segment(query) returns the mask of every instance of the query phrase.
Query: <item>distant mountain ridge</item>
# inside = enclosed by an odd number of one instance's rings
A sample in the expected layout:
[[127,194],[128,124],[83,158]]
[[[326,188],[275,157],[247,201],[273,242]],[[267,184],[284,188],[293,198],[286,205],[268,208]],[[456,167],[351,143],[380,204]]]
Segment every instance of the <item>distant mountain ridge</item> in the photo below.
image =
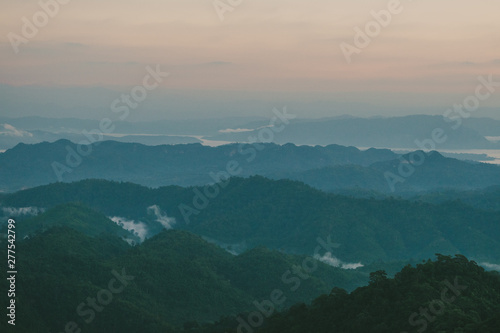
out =
[[[500,136],[500,121],[486,118],[474,118],[464,119],[458,128],[454,128],[455,122],[446,122],[442,116],[414,115],[400,117],[348,118],[299,119],[291,120],[285,131],[276,136],[275,142],[281,144],[290,142],[300,145],[322,145],[335,144],[360,147],[402,148],[413,150],[423,149],[418,143],[432,137],[432,131],[440,127],[446,136],[446,140],[438,144],[435,149],[500,149],[500,145],[489,141],[484,136]],[[216,140],[245,142],[249,135],[256,135],[257,131],[242,133],[221,133],[209,138]]]
[[[319,146],[297,146],[293,144],[233,144],[216,147],[209,147],[196,144],[147,146],[141,144],[106,141],[84,148],[66,140],[60,140],[53,143],[46,142],[33,145],[20,144],[0,155],[0,192],[11,192],[24,188],[48,184],[61,180],[69,182],[92,178],[132,182],[152,187],[169,185],[192,186],[216,182],[227,176],[245,176],[260,175],[279,179],[288,178],[298,180],[327,191],[331,190],[361,188],[383,192],[407,192],[427,191],[446,188],[467,189],[477,189],[500,184],[500,166],[465,162],[445,157],[435,152],[427,156],[424,163],[415,166],[416,171],[392,188],[387,177],[387,171],[399,177],[402,160],[399,155],[387,149],[369,149],[365,150],[337,145]],[[402,157],[408,161],[408,156]]]
[[[448,138],[435,149],[500,149],[500,144],[489,141],[486,137],[500,137],[500,120],[488,118],[472,118],[462,119],[458,128],[455,121],[446,121],[443,116],[419,115],[397,117],[377,117],[363,118],[348,116],[329,117],[318,119],[297,118],[291,119],[285,130],[275,135],[273,142],[278,144],[291,143],[299,145],[324,145],[337,144],[346,146],[400,148],[412,150],[422,149],[416,142],[430,138],[434,129],[442,128]],[[119,120],[113,133],[128,135],[129,139],[116,138],[117,141],[136,142],[144,144],[178,144],[199,142],[199,137],[211,140],[230,142],[248,142],[250,136],[257,136],[260,129],[269,125],[269,120],[262,117],[227,117],[223,118],[174,120],[163,120],[144,122],[131,122]],[[99,121],[88,119],[31,117],[15,118],[0,117],[0,149],[10,149],[18,143],[27,143],[32,144],[44,141],[54,142],[60,139],[69,139],[76,143],[84,139],[84,131],[89,132],[99,128]],[[6,131],[2,134],[2,124],[13,126],[18,132]],[[226,130],[230,130],[245,129],[244,132]],[[108,136],[104,139],[114,139]]]
[[86,156],[78,156],[79,146],[65,139],[52,143],[43,143],[32,145],[20,144],[0,155],[0,190],[9,191],[46,184],[60,180],[55,172],[54,163],[61,169],[61,177],[65,181],[74,181],[90,178],[100,178],[119,181],[129,181],[149,186],[178,185],[186,186],[206,184],[215,181],[209,173],[217,174],[226,170],[229,162],[234,161],[239,166],[234,169],[242,171],[232,175],[245,176],[259,174],[265,175],[272,172],[295,171],[302,171],[331,165],[348,164],[370,165],[375,162],[396,158],[397,155],[389,150],[379,150],[371,149],[364,151],[351,147],[332,145],[325,147],[296,146],[292,144],[280,146],[275,144],[243,145],[234,144],[217,147],[208,147],[197,144],[150,146],[134,143],[123,143],[112,141],[105,141],[91,147],[91,152]]
[[467,190],[480,189],[500,184],[500,167],[496,165],[457,160],[452,158],[447,158],[436,152],[427,154],[419,151],[420,156],[425,156],[425,162],[412,161],[411,154],[405,154],[399,159],[377,162],[369,166],[351,165],[344,165],[334,166],[300,172],[292,172],[280,174],[271,174],[271,178],[286,178],[301,181],[316,188],[334,193],[343,190],[351,190],[374,191],[387,194],[405,194],[415,192],[423,192],[443,190]]

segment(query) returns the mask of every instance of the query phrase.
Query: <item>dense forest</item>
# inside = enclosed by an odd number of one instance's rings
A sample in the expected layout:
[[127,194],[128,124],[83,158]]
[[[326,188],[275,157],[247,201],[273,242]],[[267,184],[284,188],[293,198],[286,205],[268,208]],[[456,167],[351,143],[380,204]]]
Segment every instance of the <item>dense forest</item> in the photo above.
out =
[[[153,189],[130,183],[90,180],[70,184],[58,183],[0,196],[1,215],[16,218],[16,257],[18,269],[16,294],[18,329],[24,332],[63,332],[69,329],[96,332],[193,332],[197,333],[352,332],[468,332],[497,332],[500,301],[500,280],[498,272],[486,272],[480,260],[498,263],[500,213],[494,209],[478,209],[455,199],[434,204],[426,202],[434,199],[356,198],[322,192],[299,182],[284,180],[276,181],[257,176],[248,178],[232,178],[227,182],[213,185],[225,188],[186,222],[179,207],[192,203],[193,197],[205,191],[204,187],[186,188],[171,186]],[[115,216],[130,219],[134,229],[120,227]],[[6,238],[0,238],[0,253],[6,256]],[[148,231],[145,240],[138,236],[138,227]],[[440,255],[433,261],[435,253],[456,254],[456,256]],[[0,287],[8,289],[8,280],[3,280]],[[496,190],[483,193],[494,198]],[[11,327],[4,326],[1,331],[11,332]],[[0,306],[7,307],[5,298]],[[462,197],[472,199],[472,193]],[[170,224],[161,223],[166,218]]]
[[312,255],[316,246],[318,237],[331,237],[332,242],[341,245],[335,249],[335,256],[345,261],[368,263],[378,260],[394,261],[431,258],[436,253],[460,253],[480,262],[500,262],[500,212],[475,208],[456,200],[435,204],[391,198],[356,198],[322,192],[299,182],[286,180],[274,181],[258,176],[247,178],[232,178],[228,181],[208,187],[185,188],[170,186],[153,189],[130,183],[122,183],[99,180],[87,180],[69,184],[58,183],[17,192],[0,198],[0,204],[4,207],[29,207],[50,208],[63,203],[80,202],[110,217],[117,216],[143,223],[150,238],[164,228],[158,221],[158,216],[151,213],[150,207],[157,206],[163,214],[175,219],[175,228],[189,231],[225,244],[238,245],[249,248],[261,245],[274,249],[282,249],[289,253]]
[[[18,240],[16,246],[18,273],[17,287],[18,321],[17,328],[25,332],[60,331],[67,321],[73,321],[83,328],[92,315],[88,307],[77,308],[82,302],[108,288],[110,280],[118,273],[134,277],[125,290],[113,297],[113,306],[97,315],[91,329],[94,332],[159,332],[192,320],[203,322],[216,320],[223,315],[233,315],[251,308],[254,301],[266,297],[277,287],[288,291],[300,283],[300,288],[288,293],[286,301],[281,304],[283,309],[299,302],[309,302],[319,294],[327,292],[334,284],[350,290],[367,283],[369,276],[367,271],[347,270],[330,266],[309,257],[293,255],[258,247],[236,256],[190,232],[174,230],[164,231],[136,246],[131,246],[117,236],[114,223],[98,213],[80,205],[68,204],[53,209],[41,215],[39,219],[54,218],[41,229],[30,233],[24,240]],[[303,279],[305,266],[305,261],[314,263],[314,273]],[[1,253],[6,257],[6,239],[0,239]],[[23,222],[17,222],[17,227],[21,232]],[[7,280],[2,280],[2,288],[7,288]],[[38,219],[24,221],[30,223],[39,223]],[[6,306],[4,297],[1,305]]]
[[359,288],[350,293],[340,288],[333,288],[329,294],[325,294],[317,298],[310,304],[296,304],[286,311],[275,313],[264,321],[258,320],[268,314],[263,312],[260,316],[255,313],[244,314],[237,318],[226,318],[218,323],[195,328],[190,327],[186,332],[209,333],[236,332],[279,333],[283,332],[306,333],[328,333],[337,332],[341,333],[432,332],[465,332],[498,333],[500,325],[500,274],[496,272],[486,272],[474,262],[460,255],[453,257],[438,254],[435,261],[427,261],[414,267],[406,266],[392,279],[388,279],[384,271],[372,272],[368,286]]
[[[306,258],[260,248],[235,256],[185,231],[165,231],[136,247],[130,246],[112,234],[104,233],[97,236],[88,236],[71,228],[56,226],[18,243],[17,318],[16,330],[27,333],[62,332],[69,326],[92,332],[189,332],[204,333],[345,332],[498,332],[500,305],[500,275],[496,272],[488,272],[463,256],[438,255],[435,261],[428,260],[415,266],[407,265],[391,279],[384,270],[373,271],[367,276],[358,272],[339,269],[318,262],[307,271]],[[351,284],[366,278],[365,286],[349,292]],[[15,332],[2,321],[2,332]],[[2,280],[1,287],[7,289],[7,280]],[[1,305],[6,308],[5,298]],[[293,268],[303,267],[299,272]]]

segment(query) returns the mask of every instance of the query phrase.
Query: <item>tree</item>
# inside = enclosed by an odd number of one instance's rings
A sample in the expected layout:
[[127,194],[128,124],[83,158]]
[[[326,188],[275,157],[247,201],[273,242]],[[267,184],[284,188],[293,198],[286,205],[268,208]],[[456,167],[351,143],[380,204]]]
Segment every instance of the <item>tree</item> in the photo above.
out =
[[387,272],[386,274],[385,270],[377,270],[379,271],[371,272],[370,275],[370,284],[373,284],[378,285],[382,282],[387,280]]

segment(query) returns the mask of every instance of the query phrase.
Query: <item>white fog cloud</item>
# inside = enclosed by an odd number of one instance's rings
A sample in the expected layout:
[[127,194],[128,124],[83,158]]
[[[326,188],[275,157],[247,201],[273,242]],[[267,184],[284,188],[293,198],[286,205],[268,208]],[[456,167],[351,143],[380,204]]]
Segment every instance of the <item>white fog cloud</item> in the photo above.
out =
[[26,215],[33,216],[35,216],[45,211],[45,209],[36,207],[22,207],[18,208],[14,207],[2,207],[3,213],[8,216],[14,217]]
[[241,128],[235,129],[231,129],[227,128],[229,129],[219,130],[220,133],[236,133],[247,132],[251,132],[255,130],[253,129],[245,129]]
[[480,263],[480,266],[482,266],[486,268],[491,270],[495,270],[500,272],[500,265],[496,264],[488,263],[489,262],[487,262]]
[[329,252],[327,252],[324,256],[316,255],[315,254],[314,258],[324,263],[334,267],[339,267],[343,269],[356,269],[364,266],[363,264],[359,263],[345,263],[336,257],[334,256]]
[[110,217],[111,220],[124,229],[129,231],[131,232],[138,237],[139,237],[140,241],[143,242],[148,234],[148,230],[146,224],[140,221],[128,220],[122,217],[118,217],[116,216],[114,217]]
[[166,213],[163,213],[158,205],[154,205],[147,208],[147,213],[150,214],[154,214],[156,217],[156,221],[160,223],[166,229],[172,229],[174,224],[176,223],[176,219],[171,217],[168,217]]
[[0,124],[0,135],[18,137],[33,137],[33,134],[26,131],[16,129],[15,127],[9,124]]

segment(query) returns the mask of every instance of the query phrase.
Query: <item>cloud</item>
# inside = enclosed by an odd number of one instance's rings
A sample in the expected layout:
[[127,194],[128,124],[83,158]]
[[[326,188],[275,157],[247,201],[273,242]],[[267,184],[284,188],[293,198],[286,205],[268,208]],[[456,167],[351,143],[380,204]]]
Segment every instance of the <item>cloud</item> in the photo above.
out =
[[35,216],[45,211],[45,209],[36,207],[23,207],[19,208],[11,207],[3,207],[2,209],[5,215],[12,217],[22,216],[25,215],[31,216]]
[[[26,131],[16,129],[15,127],[9,124],[0,124],[0,135],[10,136],[15,137],[33,137],[33,134],[30,133]],[[3,126],[3,132],[1,129]]]
[[247,132],[251,132],[255,130],[253,129],[243,129],[241,128],[233,129],[227,128],[229,129],[219,130],[220,133],[234,133]]
[[149,214],[154,214],[156,217],[156,222],[158,222],[166,229],[172,229],[174,224],[176,223],[176,219],[174,218],[168,217],[166,213],[165,214],[163,213],[158,205],[154,205],[147,208],[148,215]]
[[124,229],[129,231],[131,232],[138,237],[142,243],[146,238],[149,232],[147,228],[146,224],[140,221],[137,222],[133,220],[128,220],[122,217],[118,217],[117,216],[113,217],[110,217],[111,220]]
[[332,253],[328,252],[326,254],[322,256],[318,255],[318,254],[314,256],[314,258],[324,263],[334,267],[339,267],[343,269],[356,269],[364,266],[363,264],[359,263],[345,263],[331,254]]
[[500,272],[500,265],[496,264],[492,264],[487,262],[482,262],[484,263],[480,263],[480,265],[490,270],[495,270]]
[[342,264],[342,269],[356,269],[364,266],[363,264],[359,263],[344,263],[346,264]]

